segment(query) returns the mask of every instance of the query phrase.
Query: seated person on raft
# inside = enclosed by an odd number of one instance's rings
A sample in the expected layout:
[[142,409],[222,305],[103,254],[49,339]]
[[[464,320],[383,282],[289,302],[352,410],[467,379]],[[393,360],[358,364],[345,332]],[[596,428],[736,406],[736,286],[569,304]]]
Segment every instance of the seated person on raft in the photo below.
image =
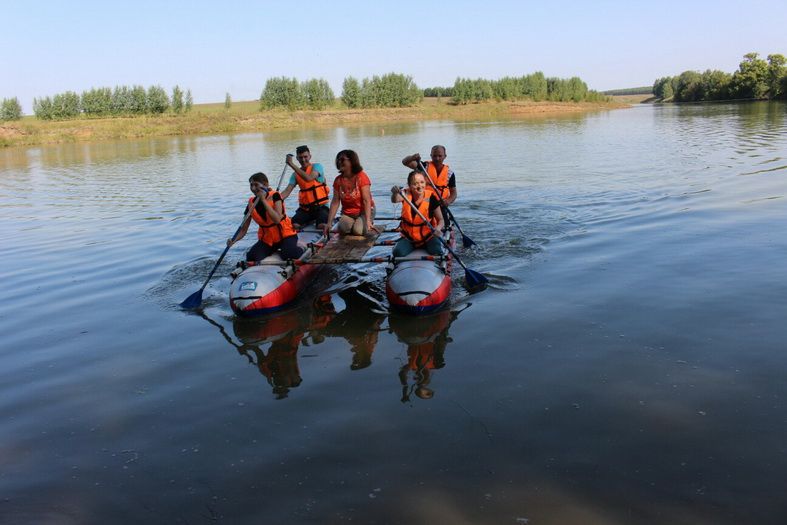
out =
[[[402,209],[400,227],[402,236],[397,242],[391,254],[395,257],[403,257],[409,254],[416,248],[423,248],[431,255],[442,255],[442,241],[440,237],[444,224],[444,220],[439,200],[433,192],[427,192],[425,175],[418,171],[412,171],[408,176],[408,184],[407,197],[411,203],[403,201],[398,185],[391,188],[391,201],[395,203],[402,202]],[[426,222],[413,208],[414,207],[430,222]]]
[[297,185],[299,189],[298,197],[299,207],[292,217],[293,228],[299,230],[313,221],[318,229],[323,229],[327,221],[328,214],[329,188],[326,183],[323,166],[318,163],[311,163],[311,154],[308,146],[303,145],[296,148],[296,157],[300,166],[296,166],[289,154],[286,159],[287,165],[293,169],[293,173],[287,186],[281,193],[282,199],[286,199]]
[[255,197],[249,198],[246,210],[254,203],[256,197],[260,198],[258,202],[236,236],[226,241],[229,247],[245,236],[252,220],[260,226],[257,233],[258,240],[247,253],[246,260],[256,262],[264,259],[278,250],[283,260],[296,259],[301,256],[304,250],[297,243],[298,238],[290,219],[286,215],[284,204],[280,194],[269,187],[268,179],[266,175],[260,172],[253,175],[249,178],[250,188]]
[[[439,191],[439,195],[444,202],[440,204],[448,206],[454,203],[458,195],[456,184],[456,176],[449,166],[443,162],[447,156],[445,147],[441,145],[434,145],[431,150],[431,161],[421,162],[421,155],[417,153],[407,156],[402,160],[402,164],[413,170],[421,170],[421,163],[426,170],[430,180]],[[432,185],[427,179],[427,189],[434,191]]]
[[338,225],[339,234],[365,235],[371,231],[378,232],[373,223],[375,212],[375,206],[371,193],[371,182],[360,163],[357,153],[352,150],[341,150],[336,157],[336,164],[339,174],[334,181],[333,188],[334,192],[331,202],[324,231],[327,236],[333,220],[341,203],[341,214]]

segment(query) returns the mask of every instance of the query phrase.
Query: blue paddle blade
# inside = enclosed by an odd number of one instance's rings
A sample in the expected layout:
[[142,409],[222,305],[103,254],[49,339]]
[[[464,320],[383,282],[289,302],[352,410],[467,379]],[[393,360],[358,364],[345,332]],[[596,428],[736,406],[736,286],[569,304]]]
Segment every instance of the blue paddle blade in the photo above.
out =
[[470,269],[466,269],[465,274],[465,279],[467,285],[470,290],[475,291],[485,288],[488,282],[488,279],[480,273]]
[[466,235],[462,234],[462,239],[463,247],[465,248],[469,248],[475,245],[476,245],[476,243]]
[[197,308],[201,305],[203,288],[192,294],[183,301],[180,306],[185,309],[193,309]]

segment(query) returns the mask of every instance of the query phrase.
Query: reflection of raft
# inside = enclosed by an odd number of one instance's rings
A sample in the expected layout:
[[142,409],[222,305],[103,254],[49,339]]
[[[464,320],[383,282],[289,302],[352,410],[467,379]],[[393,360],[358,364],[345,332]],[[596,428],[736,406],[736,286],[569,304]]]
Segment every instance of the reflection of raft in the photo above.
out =
[[[441,257],[429,257],[424,249],[416,249],[403,260],[394,262],[394,269],[389,273],[386,283],[386,295],[392,308],[401,312],[418,315],[432,312],[443,306],[449,299],[451,292],[451,256]],[[454,246],[453,230],[449,230],[448,241],[450,246]]]

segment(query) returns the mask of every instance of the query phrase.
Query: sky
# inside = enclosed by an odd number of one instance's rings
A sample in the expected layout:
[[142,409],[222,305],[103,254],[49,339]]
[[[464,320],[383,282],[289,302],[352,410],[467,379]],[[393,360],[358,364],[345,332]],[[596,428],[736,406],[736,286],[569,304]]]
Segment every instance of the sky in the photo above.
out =
[[452,86],[456,77],[494,79],[542,71],[547,77],[580,77],[591,89],[604,90],[652,85],[657,78],[692,70],[718,69],[732,73],[747,52],[787,54],[787,0],[679,1],[597,0],[593,2],[529,0],[373,1],[201,1],[133,0],[129,2],[15,0],[4,2],[0,49],[0,98],[18,97],[25,114],[31,114],[33,98],[100,87],[160,85],[170,92],[175,85],[192,91],[194,103],[222,102],[228,92],[234,101],[258,99],[269,77],[324,78],[339,97],[343,80],[350,75],[360,79],[393,72],[411,76],[418,87]]

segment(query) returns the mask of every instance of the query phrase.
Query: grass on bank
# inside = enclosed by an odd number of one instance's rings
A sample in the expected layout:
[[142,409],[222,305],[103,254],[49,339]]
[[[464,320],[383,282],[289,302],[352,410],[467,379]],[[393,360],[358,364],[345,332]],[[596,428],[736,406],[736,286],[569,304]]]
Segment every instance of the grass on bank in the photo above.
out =
[[493,101],[464,105],[452,105],[449,98],[425,98],[419,105],[403,108],[349,109],[338,102],[331,108],[323,110],[272,110],[260,111],[259,101],[234,101],[228,110],[223,103],[195,104],[191,112],[178,115],[170,113],[154,116],[98,118],[83,118],[60,121],[42,121],[30,116],[15,121],[0,123],[0,146],[31,145],[54,143],[123,139],[164,136],[258,132],[280,129],[296,129],[304,127],[330,127],[363,123],[427,120],[451,120],[460,121],[505,118],[524,118],[625,107],[628,102],[500,102]]

